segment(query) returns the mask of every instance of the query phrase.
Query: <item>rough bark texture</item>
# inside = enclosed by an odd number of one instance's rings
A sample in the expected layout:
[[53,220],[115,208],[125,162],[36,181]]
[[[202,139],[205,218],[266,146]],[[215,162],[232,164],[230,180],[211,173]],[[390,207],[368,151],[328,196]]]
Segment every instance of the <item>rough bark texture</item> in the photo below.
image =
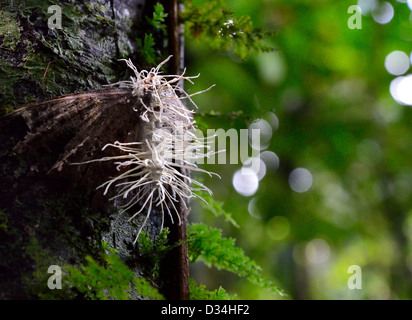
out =
[[[30,279],[35,272],[40,273],[36,264],[40,263],[46,276],[48,266],[42,261],[36,261],[36,251],[48,250],[50,264],[62,266],[69,264],[81,265],[86,255],[98,257],[101,250],[101,240],[105,241],[118,251],[123,261],[134,266],[136,274],[140,272],[135,250],[132,245],[139,220],[128,223],[126,218],[118,215],[112,201],[107,200],[114,195],[110,192],[105,196],[95,188],[116,174],[113,164],[109,162],[84,164],[80,165],[72,164],[113,155],[109,150],[101,151],[102,147],[107,143],[118,140],[127,142],[139,141],[139,116],[132,108],[139,108],[139,104],[129,90],[115,89],[106,89],[93,92],[82,93],[28,105],[0,119],[0,169],[3,175],[0,186],[3,191],[0,206],[7,218],[7,223],[1,234],[0,287],[2,298],[33,298],[27,294],[39,290],[30,287]],[[143,229],[150,234],[158,234],[160,225],[155,218]],[[47,281],[42,284],[46,287]]]
[[[124,57],[131,58],[139,65],[136,37],[141,37],[143,17],[146,10],[152,10],[141,0],[113,1],[82,1],[0,0],[0,89],[0,106],[19,105],[67,94],[96,89],[123,76],[126,68],[116,60]],[[47,13],[51,5],[57,5],[61,8],[62,20],[62,29],[48,29],[48,21],[53,12]],[[44,78],[45,70],[49,64],[49,70]]]
[[[131,245],[137,226],[117,216],[109,195],[105,196],[96,187],[115,174],[112,163],[81,165],[70,165],[70,163],[99,158],[110,154],[108,149],[103,155],[101,148],[108,143],[138,139],[139,117],[132,109],[139,104],[128,91],[117,89],[106,89],[94,91],[103,85],[126,77],[126,68],[116,60],[125,57],[133,59],[139,69],[146,66],[139,64],[139,48],[135,47],[136,38],[141,36],[143,16],[153,7],[141,0],[115,1],[0,1],[0,107],[10,107],[36,101],[0,119],[0,225],[0,299],[16,298],[20,299],[37,298],[42,291],[47,290],[48,265],[81,265],[87,255],[98,258],[102,239],[118,250],[118,254],[139,276],[142,272],[135,250]],[[47,28],[48,7],[54,3],[62,7],[62,30]],[[145,230],[152,236],[159,232],[160,218],[154,213]],[[65,94],[69,97],[38,102]]]

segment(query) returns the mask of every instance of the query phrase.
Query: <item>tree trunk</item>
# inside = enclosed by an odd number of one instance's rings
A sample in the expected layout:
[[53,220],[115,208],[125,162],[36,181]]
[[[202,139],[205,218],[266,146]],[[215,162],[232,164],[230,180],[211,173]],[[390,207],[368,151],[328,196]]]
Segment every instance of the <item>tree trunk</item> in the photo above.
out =
[[[102,240],[117,250],[119,255],[132,269],[137,276],[143,274],[133,242],[137,228],[123,216],[119,216],[115,206],[98,186],[116,174],[111,163],[80,165],[71,164],[111,155],[100,150],[106,143],[138,141],[139,117],[132,109],[140,104],[127,89],[99,89],[104,85],[128,77],[125,65],[117,59],[130,57],[138,68],[148,68],[140,58],[135,38],[144,38],[145,16],[151,16],[153,3],[140,0],[116,1],[63,1],[58,3],[62,13],[61,28],[48,28],[48,20],[53,13],[47,12],[53,1],[0,1],[0,107],[8,111],[15,106],[36,101],[0,118],[0,185],[2,192],[0,199],[0,299],[34,299],[47,290],[48,266],[82,265],[88,255],[98,259],[102,249]],[[154,210],[144,230],[153,238],[159,233],[161,217]],[[168,298],[188,298],[188,287],[184,284],[183,293],[175,294],[171,288],[162,288]],[[177,281],[163,278],[158,283],[173,287]],[[180,253],[187,264],[187,246]],[[169,241],[177,241],[186,235],[183,227],[183,234]],[[156,34],[158,41],[164,35]],[[61,95],[65,96],[50,100]]]

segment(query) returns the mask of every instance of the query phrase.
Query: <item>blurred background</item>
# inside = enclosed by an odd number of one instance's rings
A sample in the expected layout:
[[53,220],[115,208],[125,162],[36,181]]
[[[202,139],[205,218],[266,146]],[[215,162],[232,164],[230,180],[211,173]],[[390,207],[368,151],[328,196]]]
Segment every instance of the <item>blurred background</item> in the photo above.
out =
[[[261,144],[252,146],[260,151],[261,169],[256,175],[241,176],[242,164],[208,165],[203,166],[220,174],[222,179],[206,179],[205,184],[211,187],[216,199],[223,202],[225,210],[231,213],[241,228],[236,228],[222,219],[214,217],[195,202],[190,219],[195,222],[202,221],[222,229],[224,237],[233,237],[242,249],[263,268],[263,274],[289,293],[286,299],[412,299],[412,80],[411,67],[412,1],[349,0],[343,1],[268,0],[262,1],[226,0],[228,7],[238,15],[249,14],[255,26],[277,33],[269,41],[275,51],[253,54],[243,61],[234,55],[213,51],[203,41],[186,40],[186,65],[190,75],[201,73],[195,85],[187,89],[192,92],[217,84],[212,90],[195,97],[201,114],[196,119],[201,126],[214,129],[261,129]],[[200,261],[192,265],[192,276],[211,290],[221,286],[242,299],[280,299],[282,298],[227,272],[209,268]],[[362,289],[348,289],[348,267],[358,265],[362,272]],[[362,8],[361,28],[349,29],[348,22],[355,13],[347,11],[352,4]]]

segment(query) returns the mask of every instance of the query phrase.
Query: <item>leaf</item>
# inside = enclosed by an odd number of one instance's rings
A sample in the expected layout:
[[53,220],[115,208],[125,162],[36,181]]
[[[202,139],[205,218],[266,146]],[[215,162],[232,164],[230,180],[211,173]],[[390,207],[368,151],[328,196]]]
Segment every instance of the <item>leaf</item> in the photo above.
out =
[[230,223],[237,228],[241,227],[237,223],[233,218],[231,213],[226,212],[223,207],[224,203],[220,201],[215,200],[209,193],[205,192],[198,192],[199,196],[201,196],[207,203],[201,200],[199,202],[204,209],[207,210],[217,217],[222,216],[224,217],[226,221]]
[[277,294],[284,295],[283,291],[279,289],[270,281],[262,277],[262,269],[255,262],[245,255],[243,250],[235,246],[235,240],[232,238],[223,238],[221,230],[207,226],[201,223],[190,224],[188,230],[189,258],[192,264],[200,259],[209,265],[213,265],[219,269],[223,269],[231,272],[241,277],[246,277],[249,281],[262,287],[268,289]]
[[262,52],[271,51],[274,49],[264,43],[264,40],[274,35],[269,32],[265,32],[258,28],[254,28],[252,21],[249,15],[245,15],[240,17],[234,17],[234,13],[227,8],[225,1],[221,0],[208,1],[199,5],[194,5],[194,0],[184,0],[185,10],[180,16],[185,23],[185,30],[187,30],[187,36],[206,42],[213,49],[226,52],[232,52],[240,58],[245,60],[252,52]]
[[165,18],[169,15],[168,14],[164,12],[164,8],[162,4],[158,3],[156,3],[156,5],[154,7],[153,18],[149,19],[148,17],[147,19],[150,25],[151,24],[154,28],[159,29],[163,30],[161,31],[166,31],[166,27],[164,23],[165,22]]
[[202,284],[198,285],[194,279],[190,278],[189,280],[190,300],[232,300],[233,298],[229,296],[225,289],[221,287],[218,288],[213,291],[209,291],[207,290],[205,285]]
[[151,33],[147,34],[146,32],[143,42],[142,40],[138,38],[136,39],[137,43],[140,48],[140,54],[142,59],[148,64],[152,65],[156,65],[157,63],[156,58],[156,53],[154,48],[155,44],[155,42],[152,34]]
[[86,257],[87,264],[76,268],[72,266],[66,266],[65,269],[69,274],[64,278],[68,285],[82,293],[87,298],[93,300],[105,300],[109,299],[124,300],[130,299],[131,283],[134,283],[136,292],[144,297],[154,299],[163,299],[163,297],[146,279],[136,277],[134,273],[120,259],[112,250],[110,253],[102,256],[108,266],[99,265],[92,257]]

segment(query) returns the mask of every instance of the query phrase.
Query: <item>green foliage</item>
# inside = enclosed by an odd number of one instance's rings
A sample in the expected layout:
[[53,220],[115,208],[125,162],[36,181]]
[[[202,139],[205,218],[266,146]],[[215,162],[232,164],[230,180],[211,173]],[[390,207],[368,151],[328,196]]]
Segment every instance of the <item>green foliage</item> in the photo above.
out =
[[198,201],[204,210],[206,210],[212,213],[215,217],[219,217],[222,216],[225,218],[226,222],[228,222],[237,228],[239,228],[238,224],[232,216],[232,214],[224,210],[223,205],[225,204],[222,202],[217,200],[207,192],[203,191],[202,192],[198,192],[199,196],[201,196],[207,203],[201,200]]
[[153,66],[157,64],[157,58],[155,48],[155,42],[152,34],[150,32],[148,35],[146,32],[143,41],[142,40],[138,38],[136,39],[137,43],[140,48],[140,53],[141,59],[147,63],[148,64]]
[[18,23],[15,18],[11,13],[0,11],[0,37],[2,37],[2,47],[11,50],[15,50],[17,44],[20,37],[20,32]]
[[159,293],[159,291],[150,284],[150,282],[143,278],[139,278],[135,277],[133,280],[133,285],[134,283],[137,292],[144,297],[150,298],[152,300],[164,300],[164,299],[163,295]]
[[145,271],[148,275],[150,277],[154,279],[158,279],[160,264],[161,260],[165,253],[173,247],[167,245],[167,236],[169,233],[169,228],[164,228],[156,238],[157,239],[153,239],[148,236],[146,232],[142,231],[137,241],[138,247],[138,257],[142,267],[144,267]]
[[153,66],[157,65],[159,61],[159,58],[156,45],[156,42],[160,38],[156,37],[156,40],[154,36],[158,35],[160,30],[161,37],[166,37],[167,29],[166,31],[165,18],[167,17],[167,13],[164,12],[164,8],[162,4],[156,3],[154,7],[153,16],[151,17],[146,17],[147,27],[145,30],[149,30],[145,34],[143,39],[139,38],[136,39],[138,45],[140,49],[140,59],[148,65]]
[[155,29],[160,30],[165,34],[166,32],[165,18],[169,15],[168,14],[164,12],[164,8],[162,4],[158,3],[156,3],[154,7],[153,17],[152,18],[146,17],[147,22]]
[[34,272],[23,275],[22,282],[25,291],[27,291],[34,299],[49,300],[65,300],[72,299],[76,296],[71,290],[50,290],[47,285],[49,277],[52,275],[48,273],[48,268],[52,265],[60,265],[61,261],[59,257],[55,257],[50,251],[41,247],[37,238],[32,237],[27,244],[27,259],[31,260],[33,264]]
[[262,273],[262,269],[255,262],[245,255],[243,250],[235,246],[235,240],[232,238],[223,238],[221,230],[199,223],[200,224],[191,224],[188,229],[189,247],[189,260],[193,263],[200,259],[209,265],[213,265],[219,269],[223,269],[231,272],[241,277],[245,277],[253,283],[271,290],[275,293],[284,294],[272,282],[263,278]]
[[197,285],[196,281],[192,278],[189,279],[190,300],[230,300],[232,299],[228,294],[224,288],[220,287],[212,291],[207,290],[205,285],[201,284]]
[[157,252],[155,253],[163,252],[170,249],[168,248],[170,248],[167,244],[167,235],[169,234],[169,230],[168,228],[164,228],[155,239],[150,238],[146,232],[142,231],[137,241],[139,245],[139,249],[140,253],[144,255],[147,254]]
[[91,257],[86,257],[87,265],[77,268],[70,266],[64,267],[69,274],[65,278],[66,285],[79,291],[85,298],[93,300],[105,300],[109,299],[124,300],[130,299],[132,289],[134,289],[141,295],[146,298],[155,299],[163,299],[162,295],[145,279],[136,277],[134,273],[120,259],[118,255],[111,251],[103,256],[106,267],[99,264]]
[[10,106],[3,106],[5,107],[0,107],[0,115],[12,113],[14,111],[14,107]]
[[110,298],[121,300],[125,300],[129,296],[130,282],[132,279],[128,269],[124,268],[124,265],[118,265],[114,259],[110,259],[113,264],[109,268],[105,268],[96,263],[92,257],[86,257],[87,264],[86,266],[82,266],[78,269],[73,267],[68,266],[65,268],[69,273],[68,279],[66,280],[69,286],[74,288],[83,294],[85,298],[96,300],[106,300]]
[[[271,25],[281,30],[273,42],[278,51],[256,55],[241,63],[210,49],[209,44],[193,41],[186,42],[189,59],[187,68],[202,74],[196,83],[199,89],[215,82],[216,86],[210,93],[198,96],[196,102],[205,114],[212,109],[221,115],[240,110],[252,115],[276,107],[275,115],[279,121],[265,151],[274,152],[280,161],[277,169],[268,169],[253,197],[245,197],[237,193],[232,184],[233,174],[241,165],[208,165],[208,169],[221,175],[222,179],[214,189],[216,199],[224,201],[224,208],[233,214],[241,229],[229,229],[237,243],[253,255],[254,260],[273,276],[292,298],[321,299],[411,299],[410,270],[412,241],[411,142],[412,107],[395,102],[397,75],[390,74],[385,68],[387,55],[398,49],[410,57],[411,31],[410,10],[406,3],[395,1],[374,1],[376,6],[392,4],[395,12],[390,22],[385,24],[378,23],[371,12],[362,15],[362,29],[349,29],[347,23],[352,14],[348,14],[349,3],[345,1],[245,1],[227,0],[228,5],[240,14],[247,13],[260,25]],[[288,177],[293,170],[300,167],[308,169],[313,177],[313,186],[304,193],[295,192],[290,186]],[[240,283],[227,279],[224,286],[230,293],[235,287],[238,295],[245,299],[265,298],[267,293],[246,281]],[[363,290],[347,290],[348,267],[354,264],[362,266]],[[211,128],[227,128],[231,125],[226,118],[207,115],[201,118]],[[212,272],[204,276],[220,282],[220,275]],[[411,76],[410,64],[406,63],[403,76]],[[233,128],[240,129],[246,127],[241,123]]]
[[274,49],[263,43],[264,39],[268,38],[270,34],[254,27],[250,16],[246,15],[239,17],[235,17],[233,11],[228,9],[224,0],[204,1],[195,5],[195,0],[184,0],[185,10],[181,15],[182,20],[184,21],[188,36],[199,40],[208,44],[212,49],[228,52],[232,52],[243,60],[254,52],[270,51]]

